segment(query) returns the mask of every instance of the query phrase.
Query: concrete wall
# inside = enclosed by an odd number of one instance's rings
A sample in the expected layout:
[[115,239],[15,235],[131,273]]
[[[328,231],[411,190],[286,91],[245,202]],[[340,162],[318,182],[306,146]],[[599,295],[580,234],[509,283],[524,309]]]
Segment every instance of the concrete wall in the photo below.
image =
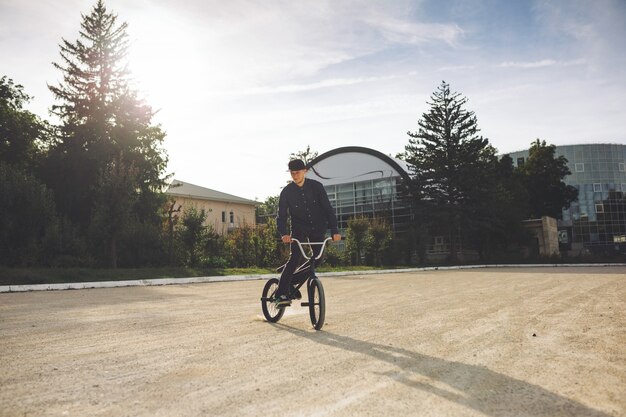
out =
[[559,248],[558,235],[557,220],[554,218],[545,216],[539,219],[533,219],[524,221],[524,225],[533,235],[536,239],[538,247],[538,254],[545,256],[559,255]]

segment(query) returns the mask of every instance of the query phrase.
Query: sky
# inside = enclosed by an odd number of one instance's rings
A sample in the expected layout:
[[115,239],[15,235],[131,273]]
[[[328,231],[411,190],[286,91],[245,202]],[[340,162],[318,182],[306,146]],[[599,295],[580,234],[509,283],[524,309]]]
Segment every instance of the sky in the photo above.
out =
[[[464,108],[475,113],[480,131],[501,154],[526,149],[537,137],[555,145],[587,143],[626,143],[626,0],[255,0],[105,0],[105,6],[127,24],[131,49],[127,59],[138,94],[157,111],[153,119],[167,134],[164,145],[169,161],[167,172],[179,180],[260,202],[278,194],[289,179],[286,166],[290,155],[310,148],[320,154],[342,146],[365,146],[393,156],[403,151],[423,114],[428,111],[430,97],[443,80],[469,100]],[[63,76],[51,63],[61,62],[59,44],[65,39],[74,43],[79,37],[81,14],[89,14],[97,0],[0,0],[0,74],[15,80],[33,99],[27,108],[44,119],[55,121],[47,113],[55,101],[47,86],[59,84]]]

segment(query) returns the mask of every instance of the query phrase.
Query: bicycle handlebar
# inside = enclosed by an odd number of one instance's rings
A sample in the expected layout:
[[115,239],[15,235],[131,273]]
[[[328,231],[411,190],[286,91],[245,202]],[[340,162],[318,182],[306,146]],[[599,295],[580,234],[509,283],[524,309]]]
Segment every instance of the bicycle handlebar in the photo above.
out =
[[310,260],[312,256],[307,256],[307,255],[304,250],[302,245],[309,245],[307,246],[311,247],[314,245],[322,245],[322,247],[319,254],[315,257],[315,261],[316,260],[320,259],[323,253],[326,246],[327,242],[332,241],[332,237],[328,237],[322,242],[301,242],[297,239],[295,238],[291,238],[291,240],[296,242],[304,258],[308,260]]

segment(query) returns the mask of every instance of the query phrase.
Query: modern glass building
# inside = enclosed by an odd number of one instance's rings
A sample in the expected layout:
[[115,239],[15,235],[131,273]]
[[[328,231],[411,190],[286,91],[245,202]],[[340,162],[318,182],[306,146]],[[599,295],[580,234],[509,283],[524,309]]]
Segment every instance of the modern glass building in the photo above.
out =
[[384,218],[391,227],[395,234],[401,233],[410,225],[410,208],[401,201],[399,194],[399,185],[403,177],[408,177],[406,162],[393,158],[373,149],[362,147],[342,147],[327,152],[319,156],[308,164],[307,177],[319,181],[324,185],[332,205],[335,209],[341,234],[345,235],[348,220],[356,216]]
[[[578,201],[572,203],[569,209],[563,210],[563,217],[558,223],[560,249],[574,255],[592,253],[605,254],[626,253],[626,144],[581,144],[579,145],[556,146],[555,156],[564,156],[567,160],[571,174],[563,180],[567,184],[576,187],[579,192]],[[523,164],[529,155],[529,150],[509,153],[515,166]]]

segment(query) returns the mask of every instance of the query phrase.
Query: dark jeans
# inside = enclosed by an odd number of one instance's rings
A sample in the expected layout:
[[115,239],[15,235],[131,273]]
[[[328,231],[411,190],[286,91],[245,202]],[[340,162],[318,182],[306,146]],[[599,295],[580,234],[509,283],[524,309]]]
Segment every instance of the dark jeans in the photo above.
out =
[[[297,267],[301,265],[304,259],[297,243],[292,241],[290,245],[290,256],[286,265],[281,274],[277,295],[286,295],[288,296],[291,291],[291,287],[301,283],[299,282],[292,282],[293,273]],[[309,234],[294,232],[291,237],[297,239],[302,243],[309,242],[322,242],[325,238],[324,234]],[[315,257],[320,253],[322,246],[320,245],[312,245],[313,257]],[[321,262],[321,258],[315,262],[316,267]],[[307,245],[302,244],[305,251],[308,249]]]

